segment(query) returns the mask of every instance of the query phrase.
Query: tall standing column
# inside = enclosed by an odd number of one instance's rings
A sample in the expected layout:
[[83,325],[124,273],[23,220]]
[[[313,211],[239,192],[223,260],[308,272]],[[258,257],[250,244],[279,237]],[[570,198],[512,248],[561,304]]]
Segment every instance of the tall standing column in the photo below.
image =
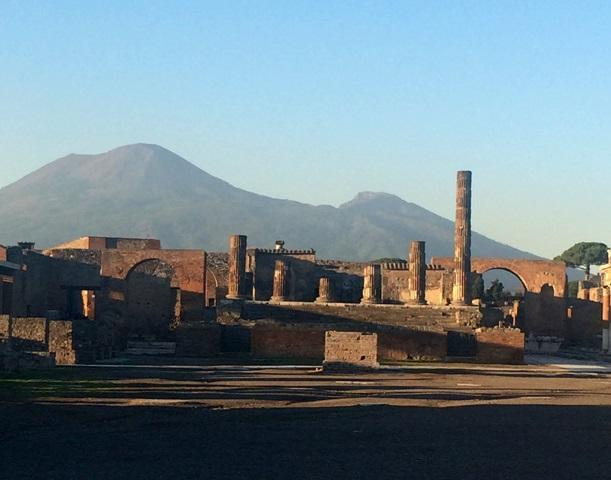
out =
[[412,241],[410,244],[408,260],[409,266],[408,286],[409,290],[409,303],[414,304],[425,304],[426,274],[425,241]]
[[603,352],[608,352],[611,346],[610,341],[610,331],[609,326],[611,302],[610,291],[609,287],[603,287],[602,298],[602,348]]
[[360,303],[369,304],[381,303],[381,267],[377,264],[374,264],[368,265],[364,268],[364,278],[363,295]]
[[228,290],[227,299],[242,299],[246,298],[246,284],[245,280],[246,274],[246,259],[247,237],[243,235],[233,235],[229,237],[229,263]]
[[288,285],[289,267],[284,260],[278,259],[280,260],[276,260],[275,265],[273,281],[273,293],[271,299],[273,301],[279,302],[280,301],[286,301],[288,297]]
[[456,202],[455,239],[455,247],[454,260],[455,264],[452,303],[456,305],[471,305],[471,287],[470,282],[471,260],[471,183],[472,175],[470,171],[458,171],[457,176]]
[[319,287],[318,296],[315,301],[318,303],[329,303],[333,302],[333,295],[331,283],[329,277],[321,277],[319,280]]

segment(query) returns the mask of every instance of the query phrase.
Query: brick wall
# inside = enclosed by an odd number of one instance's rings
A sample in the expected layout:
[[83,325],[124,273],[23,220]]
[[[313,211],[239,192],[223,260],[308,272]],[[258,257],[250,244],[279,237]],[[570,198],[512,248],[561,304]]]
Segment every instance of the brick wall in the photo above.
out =
[[477,361],[481,363],[512,364],[520,364],[524,363],[524,334],[517,329],[503,328],[483,328],[477,330],[475,334],[477,346]]
[[433,360],[445,360],[447,352],[447,333],[442,330],[433,331],[425,330],[416,330],[394,329],[390,331],[380,331],[378,334],[378,356],[381,361]]
[[251,335],[251,352],[254,356],[261,357],[279,357],[309,359],[321,361],[324,359],[325,346],[325,330],[318,328],[287,326],[256,325],[252,328]]

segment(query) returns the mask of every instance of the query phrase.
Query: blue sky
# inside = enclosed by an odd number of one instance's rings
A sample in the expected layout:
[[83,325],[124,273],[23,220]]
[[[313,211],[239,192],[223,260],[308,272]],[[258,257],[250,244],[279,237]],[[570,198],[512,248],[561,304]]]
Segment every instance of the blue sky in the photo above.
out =
[[611,2],[456,2],[348,2],[316,1],[300,2],[60,1],[0,1],[0,187],[67,153],[99,153],[127,143],[154,142],[178,153],[210,173],[251,191],[310,203],[339,205],[363,190],[386,191],[453,219],[455,170],[474,170],[474,228],[493,238],[545,256],[554,256],[577,241],[611,241],[610,198],[611,116]]

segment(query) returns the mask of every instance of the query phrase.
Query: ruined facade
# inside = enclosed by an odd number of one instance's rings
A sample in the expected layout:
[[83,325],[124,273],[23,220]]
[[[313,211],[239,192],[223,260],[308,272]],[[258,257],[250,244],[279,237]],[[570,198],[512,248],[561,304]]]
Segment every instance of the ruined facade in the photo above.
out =
[[[32,244],[0,249],[0,312],[15,318],[80,321],[91,327],[92,342],[106,352],[124,349],[130,340],[175,342],[178,355],[208,355],[220,351],[249,353],[260,356],[324,358],[326,332],[339,332],[336,338],[376,338],[376,359],[387,361],[457,357],[520,359],[520,334],[568,336],[580,329],[567,315],[565,264],[558,262],[471,257],[471,172],[461,170],[457,176],[455,240],[454,258],[434,258],[426,264],[426,242],[406,239],[406,259],[390,263],[354,262],[318,259],[313,249],[288,249],[281,240],[272,248],[249,248],[247,235],[230,235],[227,252],[164,249],[157,239],[83,237],[42,252],[34,250]],[[473,281],[490,269],[510,270],[524,283],[525,298],[493,311],[473,302]],[[504,355],[494,356],[494,345],[504,343]]]

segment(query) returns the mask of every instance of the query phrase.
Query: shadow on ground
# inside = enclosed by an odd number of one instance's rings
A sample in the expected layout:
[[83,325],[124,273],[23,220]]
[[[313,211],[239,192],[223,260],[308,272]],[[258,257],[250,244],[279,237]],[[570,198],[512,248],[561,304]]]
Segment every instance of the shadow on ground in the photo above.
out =
[[89,479],[228,478],[360,478],[545,479],[608,478],[609,464],[608,446],[611,440],[611,409],[602,407],[516,406],[486,406],[451,408],[407,408],[384,406],[312,409],[241,409],[220,411],[201,408],[84,406],[13,404],[0,408],[2,478]]

